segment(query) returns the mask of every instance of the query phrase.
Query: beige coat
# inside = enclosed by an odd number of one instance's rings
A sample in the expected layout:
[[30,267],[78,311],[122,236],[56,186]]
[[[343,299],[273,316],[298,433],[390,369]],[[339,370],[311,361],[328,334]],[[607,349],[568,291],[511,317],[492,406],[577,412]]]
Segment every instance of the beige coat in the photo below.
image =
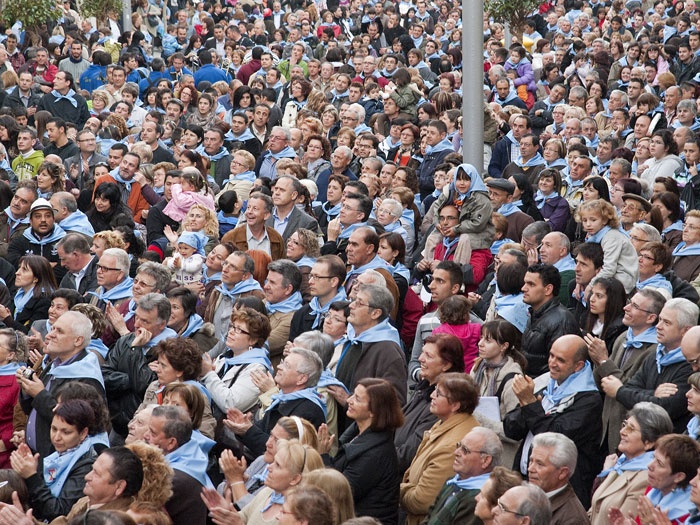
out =
[[613,508],[619,508],[626,517],[630,511],[636,516],[637,510],[637,501],[639,496],[643,495],[648,485],[647,470],[639,471],[626,471],[619,475],[613,471],[604,480],[593,495],[589,516],[591,520],[591,525],[608,525],[608,511]]

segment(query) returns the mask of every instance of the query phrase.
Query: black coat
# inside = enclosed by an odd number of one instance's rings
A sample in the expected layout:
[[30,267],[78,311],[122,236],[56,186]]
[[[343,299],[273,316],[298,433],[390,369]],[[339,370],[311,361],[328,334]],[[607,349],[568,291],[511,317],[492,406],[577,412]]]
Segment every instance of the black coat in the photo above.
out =
[[350,484],[352,490],[356,515],[361,516],[370,516],[379,520],[385,525],[392,525],[398,523],[398,509],[401,479],[398,469],[398,460],[394,444],[393,433],[389,431],[375,432],[368,430],[360,435],[357,425],[353,423],[339,439],[340,448],[336,456],[332,459],[324,454],[324,461],[344,475]]
[[19,330],[28,335],[33,322],[39,320],[48,318],[48,311],[51,304],[51,299],[50,295],[41,295],[37,297],[32,297],[17,316],[16,319],[11,315],[3,321],[5,325],[14,329]]
[[424,437],[424,433],[428,430],[437,422],[437,417],[430,412],[431,393],[435,390],[435,385],[429,385],[426,380],[422,380],[416,387],[414,394],[408,402],[402,409],[405,417],[404,423],[396,432],[394,439],[399,461],[399,472],[403,474],[409,467]]

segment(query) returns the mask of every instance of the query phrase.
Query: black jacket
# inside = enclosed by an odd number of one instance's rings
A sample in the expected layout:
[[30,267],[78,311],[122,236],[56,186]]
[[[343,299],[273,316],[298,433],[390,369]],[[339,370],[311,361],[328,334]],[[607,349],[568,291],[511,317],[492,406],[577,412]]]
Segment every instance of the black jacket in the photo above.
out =
[[50,295],[41,295],[37,297],[32,297],[24,307],[20,313],[18,313],[16,319],[11,315],[2,320],[6,326],[21,331],[28,335],[33,322],[39,320],[48,318],[48,311],[51,304],[51,299]]
[[392,431],[376,432],[368,430],[360,435],[357,425],[353,423],[339,439],[340,448],[334,459],[324,455],[324,461],[344,475],[350,484],[352,490],[356,514],[360,516],[371,516],[381,521],[383,525],[392,525],[398,522],[399,489],[401,478],[398,471],[398,461]]
[[561,305],[558,297],[554,297],[535,312],[530,307],[530,320],[523,335],[522,346],[522,351],[528,362],[526,373],[533,378],[548,371],[548,357],[551,346],[556,339],[563,335],[580,333],[579,327],[575,318],[565,307]]
[[9,244],[6,258],[13,266],[18,267],[19,259],[25,255],[39,255],[45,258],[51,263],[55,263],[53,270],[57,282],[61,281],[67,270],[60,263],[55,245],[57,244],[58,240],[44,245],[43,246],[29,239],[23,235],[21,235],[12,239]]
[[[315,322],[316,316],[311,311],[309,304],[306,304],[294,313],[290,325],[289,340],[293,342],[296,337],[305,332],[313,330],[313,323]],[[321,329],[322,325],[316,328]]]
[[672,298],[685,298],[696,304],[700,301],[700,297],[695,289],[691,284],[677,276],[673,270],[669,270],[662,275],[672,284]]
[[163,199],[151,207],[146,219],[147,239],[148,246],[152,244],[159,239],[165,238],[164,231],[165,226],[170,225],[174,232],[179,228],[180,223],[167,216],[163,211],[169,202]]
[[429,385],[427,380],[422,380],[416,387],[414,394],[402,410],[405,417],[404,423],[396,432],[394,439],[399,461],[399,471],[402,475],[409,468],[424,437],[425,432],[431,428],[437,421],[437,417],[430,412],[431,393],[435,390],[435,385]]
[[[81,295],[85,295],[89,291],[94,291],[98,287],[96,274],[98,259],[98,257],[94,256],[86,268],[85,274],[81,280],[77,290]],[[72,273],[68,272],[61,281],[59,287],[69,289],[76,290],[75,279]]]

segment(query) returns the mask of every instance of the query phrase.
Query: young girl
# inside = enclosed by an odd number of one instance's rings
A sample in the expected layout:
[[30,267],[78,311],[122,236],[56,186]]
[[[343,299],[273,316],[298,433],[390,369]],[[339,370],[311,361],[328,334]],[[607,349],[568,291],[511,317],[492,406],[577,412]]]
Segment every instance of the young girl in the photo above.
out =
[[197,203],[209,209],[214,210],[214,199],[208,191],[203,176],[194,168],[187,168],[183,171],[180,184],[173,184],[171,188],[171,199],[163,210],[165,215],[178,222],[182,222],[190,208]]
[[619,230],[619,222],[616,210],[612,204],[601,199],[597,199],[580,204],[576,218],[583,226],[583,230],[587,233],[586,242],[594,242],[600,244],[604,253],[604,264],[597,277],[617,278],[623,285],[628,295],[635,287],[638,277],[638,256],[634,247],[627,236]]
[[481,324],[470,321],[470,306],[467,298],[462,295],[454,295],[444,300],[438,309],[437,315],[441,324],[433,330],[433,334],[445,333],[456,336],[462,344],[465,369],[465,373],[470,373],[478,353],[477,347],[481,331]]
[[392,82],[396,87],[392,90],[389,86],[385,91],[390,93],[389,96],[396,102],[400,112],[410,116],[414,121],[417,116],[417,107],[418,103],[422,98],[422,94],[415,83],[411,82],[411,78],[410,74],[406,68],[401,68],[396,71],[392,78]]
[[184,286],[201,280],[204,261],[204,248],[208,240],[202,233],[196,232],[184,232],[179,237],[177,241],[177,252],[164,260],[164,264],[173,271],[173,280],[179,284]]
[[519,98],[525,102],[528,109],[531,109],[535,102],[535,95],[537,88],[534,78],[534,74],[531,63],[527,58],[525,48],[521,46],[517,46],[510,50],[510,56],[504,66],[517,90]]
[[570,217],[570,210],[568,202],[565,198],[561,196],[562,181],[560,172],[552,168],[548,168],[540,172],[537,181],[537,185],[538,189],[535,195],[535,200],[537,207],[545,221],[549,222],[553,231],[557,231],[564,232],[568,221]]

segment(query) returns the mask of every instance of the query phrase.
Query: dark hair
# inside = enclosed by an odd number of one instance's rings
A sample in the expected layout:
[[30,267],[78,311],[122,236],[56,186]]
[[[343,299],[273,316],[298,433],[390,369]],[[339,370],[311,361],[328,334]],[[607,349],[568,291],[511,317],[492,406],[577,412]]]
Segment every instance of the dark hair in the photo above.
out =
[[158,342],[154,350],[157,357],[164,356],[175,371],[182,372],[182,381],[196,380],[199,376],[201,372],[202,354],[198,344],[189,338],[175,337]]
[[652,137],[660,137],[664,144],[664,146],[667,150],[667,155],[678,155],[678,146],[673,138],[673,134],[670,130],[666,129],[662,129],[655,131],[652,135]]
[[58,287],[53,269],[48,261],[45,257],[38,255],[25,255],[19,259],[17,266],[19,269],[23,264],[28,267],[38,282],[34,287],[33,292],[33,297],[47,296],[51,296]]
[[581,243],[574,251],[574,257],[579,255],[593,262],[594,268],[602,268],[604,263],[604,253],[602,247],[597,243]]
[[196,312],[196,307],[198,299],[195,293],[187,287],[182,286],[171,289],[167,292],[166,297],[169,299],[178,299],[182,306],[184,313],[188,318]]
[[521,199],[525,208],[534,209],[536,205],[534,197],[534,191],[533,186],[528,176],[524,174],[519,173],[511,175],[517,187],[521,192]]
[[460,294],[457,295],[452,295],[443,301],[438,308],[438,318],[441,323],[451,325],[460,325],[470,323],[469,314],[471,310],[470,304],[466,297]]
[[670,434],[661,437],[656,441],[655,449],[666,456],[668,460],[673,474],[680,473],[684,473],[686,477],[677,484],[679,488],[684,488],[688,486],[691,479],[695,476],[700,465],[700,444],[694,439],[686,435]]
[[123,497],[132,497],[137,495],[143,485],[144,473],[143,465],[139,457],[131,450],[122,446],[105,449],[101,455],[105,455],[111,458],[113,466],[109,469],[111,478],[113,483],[122,480],[126,481],[126,486],[122,494]]
[[459,338],[451,334],[441,333],[431,333],[423,342],[423,347],[427,344],[434,344],[438,351],[439,357],[451,366],[448,372],[464,372],[464,350]]
[[669,191],[665,191],[657,195],[651,199],[652,204],[657,201],[670,211],[669,218],[673,223],[679,219],[681,212],[680,200],[678,195]]
[[609,187],[606,181],[603,177],[599,176],[589,176],[584,179],[583,184],[584,187],[590,185],[598,192],[599,198],[604,199],[602,200],[610,201]]
[[473,379],[465,373],[449,372],[440,375],[437,382],[439,386],[443,387],[445,396],[450,403],[459,403],[458,413],[465,413],[472,414],[478,404],[479,398],[479,391]]
[[551,265],[542,263],[538,263],[527,267],[527,273],[535,273],[539,275],[543,285],[544,286],[552,285],[553,287],[552,296],[558,297],[561,285],[561,276],[558,269]]
[[501,345],[508,344],[505,354],[506,357],[511,357],[524,371],[527,367],[527,361],[524,355],[520,351],[522,340],[522,334],[513,324],[506,320],[500,318],[484,323],[481,328],[481,338],[489,337]]
[[501,294],[506,295],[516,295],[520,294],[524,283],[524,278],[528,268],[517,262],[512,262],[514,263],[500,265],[496,274],[497,287]]
[[89,435],[93,436],[108,431],[111,427],[109,410],[103,396],[93,385],[79,381],[70,381],[61,386],[56,393],[56,398],[62,403],[73,400],[83,400],[90,404],[95,417],[93,425],[89,429]]
[[395,250],[399,252],[392,262],[397,263],[404,263],[404,259],[406,254],[406,247],[405,242],[403,238],[399,233],[393,232],[389,232],[381,235],[380,234],[379,241],[385,240],[393,252]]
[[67,424],[74,426],[80,432],[86,429],[88,430],[94,426],[95,422],[95,415],[93,409],[87,401],[79,399],[74,399],[58,404],[54,410],[53,417],[59,417],[64,420]]
[[198,429],[201,425],[207,402],[207,400],[200,388],[190,383],[180,382],[175,381],[166,385],[163,391],[163,400],[167,395],[175,393],[180,396],[185,403],[194,429]]
[[[626,295],[624,287],[620,281],[614,278],[600,277],[592,279],[592,286],[600,286],[605,290],[606,298],[606,302],[603,327],[600,338],[605,339],[608,334],[608,330],[618,324],[615,321],[621,318],[624,314],[623,309],[626,303]],[[589,314],[586,325],[586,330],[591,331],[596,322],[596,316]]]
[[366,389],[368,397],[368,406],[369,410],[373,415],[371,425],[371,430],[375,432],[392,431],[402,426],[404,422],[404,417],[396,391],[393,385],[384,379],[374,378],[365,378],[358,381],[357,385],[362,386]]

